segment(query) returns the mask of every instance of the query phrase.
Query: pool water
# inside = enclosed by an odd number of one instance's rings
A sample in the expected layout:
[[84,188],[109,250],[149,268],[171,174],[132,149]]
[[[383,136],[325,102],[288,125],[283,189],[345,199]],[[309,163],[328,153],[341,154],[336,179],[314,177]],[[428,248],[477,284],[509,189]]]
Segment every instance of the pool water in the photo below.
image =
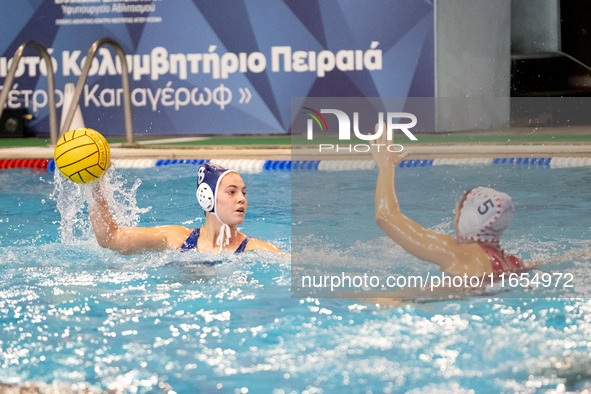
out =
[[[36,173],[29,170],[0,170],[0,382],[11,384],[37,383],[72,391],[120,390],[126,392],[309,392],[424,392],[429,391],[526,392],[591,389],[591,359],[588,339],[591,335],[591,303],[588,299],[472,298],[456,301],[425,303],[390,309],[355,300],[291,296],[291,259],[264,252],[230,256],[172,252],[125,256],[97,247],[85,216],[84,194],[71,185],[54,180],[54,173]],[[422,265],[384,237],[372,220],[376,171],[357,171],[327,174],[279,171],[243,175],[248,191],[249,207],[243,229],[248,235],[273,242],[286,252],[301,253],[330,262],[360,264],[377,269],[389,258],[393,269]],[[513,196],[518,213],[504,243],[507,249],[527,257],[549,256],[589,246],[589,169],[554,170],[510,167],[460,167],[400,169],[398,180],[401,201],[408,215],[428,227],[450,232],[454,202],[464,189],[483,182],[484,175]],[[122,223],[148,226],[175,223],[197,228],[204,220],[194,197],[196,166],[179,165],[143,170],[114,170],[109,174],[114,193],[113,207]],[[589,257],[560,263],[555,269],[575,268],[585,278]],[[331,216],[336,194],[349,222]],[[357,236],[343,230],[352,219],[358,228]],[[295,206],[317,208],[291,213],[292,192]],[[292,224],[297,241],[291,244]],[[305,174],[304,186],[296,181]],[[311,236],[297,240],[304,231]]]

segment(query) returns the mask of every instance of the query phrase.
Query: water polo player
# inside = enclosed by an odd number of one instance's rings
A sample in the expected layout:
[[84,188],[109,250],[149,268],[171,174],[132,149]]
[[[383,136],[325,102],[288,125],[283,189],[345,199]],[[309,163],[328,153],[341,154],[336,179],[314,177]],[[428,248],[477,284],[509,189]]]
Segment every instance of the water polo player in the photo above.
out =
[[[393,240],[410,253],[419,258],[439,265],[442,270],[453,275],[475,275],[496,274],[506,271],[520,271],[526,268],[520,259],[501,250],[499,239],[504,230],[509,226],[514,210],[512,200],[508,195],[486,187],[475,187],[464,194],[456,207],[454,225],[456,237],[428,230],[401,213],[395,186],[395,168],[404,156],[374,147],[372,153],[379,171],[375,198],[375,219],[380,228]],[[376,144],[387,144],[386,136],[377,139]]]
[[99,182],[93,182],[92,198],[89,204],[89,216],[97,240],[100,246],[125,254],[172,249],[188,250],[193,249],[198,251],[215,253],[226,251],[238,253],[248,250],[265,250],[275,252],[280,252],[279,248],[270,243],[249,237],[237,230],[236,226],[242,224],[247,210],[247,204],[245,184],[239,173],[211,163],[201,165],[198,171],[197,200],[205,212],[206,222],[201,228],[193,229],[177,225],[169,225],[151,228],[137,227],[119,227],[110,211]]

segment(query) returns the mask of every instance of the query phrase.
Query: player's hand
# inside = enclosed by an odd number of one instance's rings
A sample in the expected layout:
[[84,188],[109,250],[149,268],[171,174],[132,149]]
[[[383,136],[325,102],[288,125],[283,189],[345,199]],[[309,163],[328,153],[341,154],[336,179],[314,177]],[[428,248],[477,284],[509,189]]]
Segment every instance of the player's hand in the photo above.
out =
[[[406,152],[399,153],[397,152],[391,152],[386,148],[394,143],[387,139],[386,127],[385,122],[383,125],[382,123],[383,131],[382,135],[371,145],[371,153],[379,170],[380,169],[394,168],[409,154]],[[375,131],[377,132],[380,124],[376,124]]]

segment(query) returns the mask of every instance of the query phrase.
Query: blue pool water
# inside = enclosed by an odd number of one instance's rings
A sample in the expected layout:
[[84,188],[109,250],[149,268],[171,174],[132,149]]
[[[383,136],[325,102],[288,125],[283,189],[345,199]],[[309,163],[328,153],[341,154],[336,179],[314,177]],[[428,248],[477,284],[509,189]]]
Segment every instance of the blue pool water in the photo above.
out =
[[[417,304],[390,309],[346,299],[291,298],[291,259],[267,253],[254,253],[224,257],[220,265],[201,264],[220,260],[219,256],[172,252],[124,256],[99,248],[91,236],[82,197],[72,185],[54,181],[54,173],[36,173],[29,170],[1,170],[0,175],[0,382],[15,384],[34,383],[76,390],[121,390],[127,392],[312,392],[426,392],[430,391],[529,392],[591,389],[591,302],[587,299],[544,299],[493,297]],[[433,269],[427,263],[419,262],[383,236],[373,221],[373,193],[377,171],[324,172],[294,172],[293,205],[310,209],[292,211],[291,175],[286,171],[244,174],[250,204],[242,231],[252,236],[273,242],[285,251],[303,254],[333,264],[348,264],[378,270],[388,261],[388,269],[403,271]],[[591,172],[588,168],[556,169],[511,166],[467,167],[444,166],[437,168],[399,169],[397,182],[404,212],[424,226],[451,233],[452,210],[463,189],[484,183],[511,193],[518,211],[504,243],[505,248],[526,258],[550,257],[589,247],[591,201],[589,190]],[[123,223],[150,226],[172,223],[197,228],[203,219],[194,197],[196,167],[187,164],[143,170],[116,170],[110,174],[115,191],[114,209]],[[582,284],[591,276],[588,255],[552,265],[553,270],[574,270]],[[291,246],[292,221],[295,234],[310,234]],[[356,235],[343,230],[350,222],[358,228]],[[333,213],[337,203],[344,216]]]

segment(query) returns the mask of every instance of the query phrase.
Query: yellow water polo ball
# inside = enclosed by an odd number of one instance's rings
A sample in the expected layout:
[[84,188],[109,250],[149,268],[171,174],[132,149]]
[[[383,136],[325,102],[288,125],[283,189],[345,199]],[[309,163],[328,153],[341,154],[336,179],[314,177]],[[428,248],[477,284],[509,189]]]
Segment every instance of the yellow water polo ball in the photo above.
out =
[[65,177],[77,183],[87,183],[99,178],[107,168],[110,161],[110,149],[106,140],[101,134],[94,130],[89,128],[79,128],[68,131],[59,139],[55,148],[54,155],[55,165]]

